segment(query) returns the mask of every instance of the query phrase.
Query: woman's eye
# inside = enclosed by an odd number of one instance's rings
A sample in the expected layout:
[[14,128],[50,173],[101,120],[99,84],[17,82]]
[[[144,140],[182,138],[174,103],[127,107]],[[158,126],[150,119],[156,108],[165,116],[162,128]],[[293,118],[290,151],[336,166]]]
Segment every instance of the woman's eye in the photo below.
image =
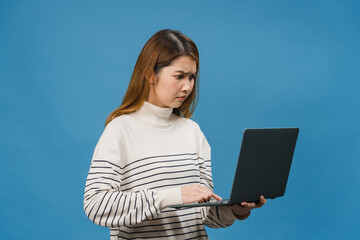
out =
[[185,77],[182,75],[175,75],[176,80],[177,79],[181,79]]
[[189,80],[194,80],[195,79],[195,75],[190,75],[189,78]]

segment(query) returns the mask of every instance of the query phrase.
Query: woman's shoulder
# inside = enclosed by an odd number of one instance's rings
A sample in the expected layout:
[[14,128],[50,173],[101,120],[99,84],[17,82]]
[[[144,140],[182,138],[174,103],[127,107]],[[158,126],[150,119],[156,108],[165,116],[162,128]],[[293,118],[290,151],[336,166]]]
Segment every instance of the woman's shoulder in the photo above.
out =
[[104,132],[108,132],[113,133],[121,132],[121,131],[126,125],[129,120],[129,118],[128,114],[124,114],[124,115],[119,116],[115,118],[106,125]]
[[192,119],[188,118],[180,117],[181,116],[176,116],[178,120],[180,123],[185,125],[187,127],[195,129],[193,130],[201,131],[199,124]]

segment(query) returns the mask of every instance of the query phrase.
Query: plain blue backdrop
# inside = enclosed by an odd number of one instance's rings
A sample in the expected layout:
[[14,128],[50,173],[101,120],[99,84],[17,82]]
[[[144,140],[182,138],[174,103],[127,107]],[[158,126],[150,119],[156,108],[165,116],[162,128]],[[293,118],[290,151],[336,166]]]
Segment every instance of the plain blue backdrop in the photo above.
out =
[[119,106],[128,84],[137,57],[146,41],[158,30],[168,28],[179,30],[194,40],[200,50],[200,100],[193,119],[198,122],[212,147],[213,173],[216,193],[224,197],[228,197],[244,128],[267,127],[300,127],[300,132],[285,196],[268,202],[264,207],[253,211],[250,218],[225,229],[207,229],[211,239],[360,239],[359,221],[360,211],[360,156],[359,100],[360,80],[360,2],[347,0],[305,1],[162,1],[158,0],[146,1],[68,1],[14,1],[0,0],[0,85],[1,161],[0,176],[1,192],[0,239],[109,239],[109,230],[92,223],[85,215],[82,207],[84,186],[93,151],[109,113]]

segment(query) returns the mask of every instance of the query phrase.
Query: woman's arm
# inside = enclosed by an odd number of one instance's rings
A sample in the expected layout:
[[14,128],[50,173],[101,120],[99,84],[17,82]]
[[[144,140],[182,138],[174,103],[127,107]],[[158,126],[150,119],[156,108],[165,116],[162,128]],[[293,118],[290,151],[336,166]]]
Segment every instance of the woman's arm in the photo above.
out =
[[155,191],[156,190],[143,189],[137,192],[124,192],[120,190],[121,182],[122,169],[120,165],[121,159],[120,160],[121,153],[120,144],[117,138],[105,130],[96,147],[88,175],[85,188],[84,197],[84,211],[90,220],[99,225],[107,227],[116,227],[125,226],[129,227],[148,219],[154,219],[160,214],[161,210],[165,208],[169,205],[178,204],[182,204],[180,187]]

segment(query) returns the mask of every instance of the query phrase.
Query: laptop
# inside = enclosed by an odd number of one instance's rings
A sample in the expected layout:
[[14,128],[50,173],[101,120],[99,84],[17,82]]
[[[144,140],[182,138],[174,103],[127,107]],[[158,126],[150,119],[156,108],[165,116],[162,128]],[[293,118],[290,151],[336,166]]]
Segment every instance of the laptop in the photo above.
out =
[[299,128],[267,128],[265,129],[244,129],[243,137],[233,183],[231,192],[230,199],[219,201],[212,199],[210,202],[173,205],[168,207],[175,208],[210,206],[223,206],[237,204],[244,202],[257,202],[262,194],[267,199],[273,199],[284,195],[299,131]]

